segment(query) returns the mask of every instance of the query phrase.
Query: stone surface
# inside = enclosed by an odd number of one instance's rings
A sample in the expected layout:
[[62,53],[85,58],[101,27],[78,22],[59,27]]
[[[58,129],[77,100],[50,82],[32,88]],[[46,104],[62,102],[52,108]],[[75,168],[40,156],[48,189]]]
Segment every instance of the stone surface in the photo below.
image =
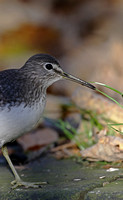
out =
[[91,191],[89,191],[85,198],[85,200],[93,200],[91,199],[96,200],[94,199],[99,200],[101,200],[99,199],[104,200],[108,199],[115,200],[122,200],[123,198],[123,192],[122,187],[123,189],[123,179],[119,179],[109,184],[106,184],[106,186],[97,188]]
[[87,199],[85,200],[96,199],[106,199],[108,196],[108,199],[123,199],[123,189],[122,191],[123,179],[121,178],[123,175],[123,170],[121,169],[117,171],[112,172],[108,172],[104,169],[97,169],[87,167],[85,168],[82,163],[80,164],[76,162],[72,159],[57,160],[51,156],[47,156],[40,159],[24,167],[26,168],[21,170],[18,169],[19,173],[22,177],[23,180],[28,181],[37,181],[35,182],[43,181],[47,181],[48,184],[38,189],[29,189],[19,188],[12,191],[10,187],[10,183],[13,179],[11,172],[7,168],[7,166],[0,166],[0,199],[5,200],[25,200],[29,199],[42,200],[80,200]]

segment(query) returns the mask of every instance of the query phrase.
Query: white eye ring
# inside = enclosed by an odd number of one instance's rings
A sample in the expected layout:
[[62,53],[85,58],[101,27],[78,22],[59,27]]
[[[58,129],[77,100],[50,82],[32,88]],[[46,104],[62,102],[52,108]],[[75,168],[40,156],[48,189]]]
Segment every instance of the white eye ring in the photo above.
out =
[[45,69],[48,70],[52,70],[53,69],[53,65],[50,63],[46,63],[45,65]]

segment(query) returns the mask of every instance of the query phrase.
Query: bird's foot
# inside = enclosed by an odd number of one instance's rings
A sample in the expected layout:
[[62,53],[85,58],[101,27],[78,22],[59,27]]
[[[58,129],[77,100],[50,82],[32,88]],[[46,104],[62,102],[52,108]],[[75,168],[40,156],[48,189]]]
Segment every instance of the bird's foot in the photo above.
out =
[[22,186],[26,188],[31,188],[29,187],[34,188],[41,188],[41,185],[47,184],[47,182],[25,182],[21,180],[15,180],[11,182],[12,188],[13,189],[18,188],[16,187],[21,187]]

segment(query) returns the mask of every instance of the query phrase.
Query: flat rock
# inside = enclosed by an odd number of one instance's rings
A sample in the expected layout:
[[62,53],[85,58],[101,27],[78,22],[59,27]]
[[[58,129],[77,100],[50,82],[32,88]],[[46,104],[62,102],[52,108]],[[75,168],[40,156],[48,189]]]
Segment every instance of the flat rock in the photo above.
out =
[[46,181],[49,183],[48,184],[38,189],[34,189],[30,188],[28,189],[22,188],[18,188],[14,190],[11,190],[10,182],[13,180],[13,176],[10,171],[8,167],[2,165],[0,168],[0,199],[5,200],[25,200],[29,199],[42,200],[80,200],[87,199],[85,200],[96,199],[106,199],[108,195],[109,200],[115,199],[120,200],[118,199],[123,199],[123,192],[122,188],[123,182],[123,168],[116,171],[111,172],[107,172],[106,169],[99,169],[90,167],[84,167],[82,163],[81,164],[72,159],[57,160],[50,156],[46,156],[25,166],[26,167],[18,170],[18,171],[23,180],[31,182],[35,182]]

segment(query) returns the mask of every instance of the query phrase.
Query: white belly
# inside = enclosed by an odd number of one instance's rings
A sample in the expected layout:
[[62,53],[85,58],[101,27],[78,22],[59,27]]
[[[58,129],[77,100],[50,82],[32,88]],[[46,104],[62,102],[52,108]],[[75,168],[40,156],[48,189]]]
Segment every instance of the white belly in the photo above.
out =
[[1,147],[6,143],[16,139],[17,138],[27,132],[31,130],[37,123],[40,119],[45,105],[45,102],[44,102],[42,107],[40,104],[40,103],[35,105],[32,107],[25,107],[24,109],[24,104],[19,105],[21,106],[11,108],[10,111],[7,107],[3,109],[5,110],[0,111],[0,147]]

